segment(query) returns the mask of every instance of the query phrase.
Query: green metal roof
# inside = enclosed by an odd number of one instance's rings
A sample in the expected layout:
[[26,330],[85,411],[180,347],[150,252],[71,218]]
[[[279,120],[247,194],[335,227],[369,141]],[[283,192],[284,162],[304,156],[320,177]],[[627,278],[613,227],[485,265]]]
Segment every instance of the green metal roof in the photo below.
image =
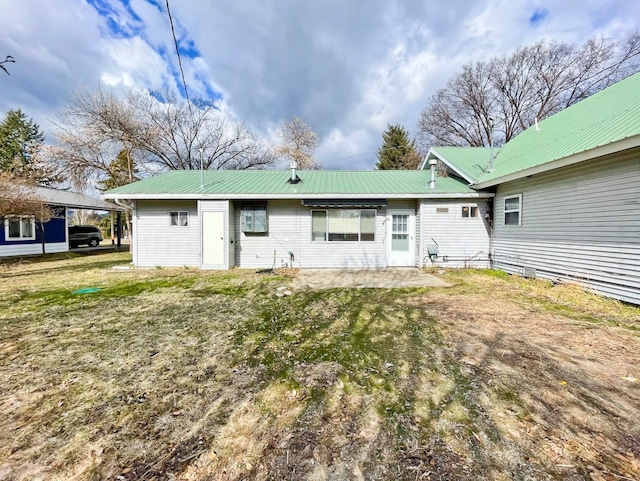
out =
[[366,196],[379,198],[408,197],[418,197],[457,194],[475,194],[476,192],[465,183],[453,178],[436,177],[436,189],[428,189],[430,174],[428,170],[346,171],[297,171],[301,182],[294,184],[288,182],[291,173],[287,170],[218,170],[204,172],[204,187],[201,189],[201,175],[199,171],[172,171],[104,192],[105,198],[288,198],[321,197],[327,198],[332,196],[356,198]]
[[[433,153],[437,157],[444,161],[460,173],[463,177],[471,182],[480,176],[488,168],[491,153],[491,149],[486,147],[472,147],[439,146],[430,148],[430,154]],[[493,153],[494,157],[500,150],[500,148],[494,148]],[[425,164],[425,170],[429,167]]]
[[640,135],[640,73],[637,73],[573,105],[538,123],[538,127],[532,126],[505,144],[496,157],[492,171],[480,174],[477,178],[477,183],[486,186],[500,184],[500,179],[521,172],[525,175],[529,169],[563,159],[623,140]]

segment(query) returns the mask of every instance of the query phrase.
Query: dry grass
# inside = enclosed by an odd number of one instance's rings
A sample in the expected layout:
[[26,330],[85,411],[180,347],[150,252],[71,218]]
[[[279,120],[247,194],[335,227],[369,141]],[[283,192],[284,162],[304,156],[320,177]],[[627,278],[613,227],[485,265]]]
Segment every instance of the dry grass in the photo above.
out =
[[[443,274],[454,288],[391,290],[368,289],[304,290],[284,299],[275,296],[277,286],[289,285],[295,270],[263,275],[248,271],[210,272],[181,269],[115,270],[110,266],[129,262],[125,253],[0,265],[0,419],[0,479],[98,480],[103,479],[259,480],[278,479],[338,480],[347,479],[463,479],[579,480],[638,479],[640,475],[640,383],[633,381],[640,362],[640,310],[571,288],[474,271],[456,271]],[[99,287],[100,292],[82,295],[72,293],[82,287]]]

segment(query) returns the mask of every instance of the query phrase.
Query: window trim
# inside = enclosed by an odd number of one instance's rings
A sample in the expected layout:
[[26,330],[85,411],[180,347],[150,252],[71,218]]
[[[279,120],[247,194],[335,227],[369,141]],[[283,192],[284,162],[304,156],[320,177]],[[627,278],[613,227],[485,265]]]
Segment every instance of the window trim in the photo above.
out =
[[[188,210],[184,211],[180,210],[180,211],[168,211],[169,217],[169,228],[188,228],[190,223],[189,212]],[[181,213],[186,217],[186,224],[182,225],[180,223]],[[176,214],[177,224],[172,224],[173,214]]]
[[[266,203],[265,205],[245,205],[240,208],[240,229],[242,233],[249,234],[265,234],[269,232],[268,223],[268,211]],[[257,223],[256,222],[256,212],[264,212],[264,230],[256,230]],[[252,227],[254,227],[250,230],[246,228],[245,219],[245,212],[251,212],[253,218]]]
[[[35,216],[9,216],[4,219],[5,237],[5,241],[9,241],[13,242],[18,241],[36,240],[36,227]],[[20,237],[11,237],[10,232],[9,225],[11,220],[16,220],[16,219],[20,221]],[[22,219],[29,219],[31,228],[31,235],[23,237],[22,234]]]
[[[503,216],[503,224],[506,226],[522,226],[522,194],[517,194],[515,195],[505,196],[503,200],[503,205],[504,209]],[[518,213],[518,220],[517,224],[515,223],[507,223],[507,213]],[[507,201],[512,199],[518,199],[518,209],[507,209]]]
[[[377,209],[371,208],[339,209],[310,209],[311,227],[310,237],[312,243],[333,243],[337,242],[344,243],[375,243],[377,234],[376,222],[377,216]],[[329,211],[341,211],[343,210],[353,210],[358,211],[358,240],[338,240],[329,238],[330,233],[329,230]],[[325,238],[322,240],[315,240],[313,233],[313,212],[324,212],[325,216]],[[362,240],[362,211],[373,212],[374,225],[373,236],[372,240]]]
[[[477,205],[473,205],[469,204],[467,205],[462,205],[461,208],[461,218],[464,219],[469,219],[478,218],[479,216],[479,209]],[[468,215],[465,216],[464,213],[465,208],[468,209]]]

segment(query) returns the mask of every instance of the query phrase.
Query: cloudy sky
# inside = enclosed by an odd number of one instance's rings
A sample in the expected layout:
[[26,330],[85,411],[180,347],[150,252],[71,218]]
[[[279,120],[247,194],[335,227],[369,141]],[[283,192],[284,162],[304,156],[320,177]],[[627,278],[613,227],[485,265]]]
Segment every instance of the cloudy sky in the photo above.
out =
[[[298,115],[321,137],[316,159],[327,169],[371,169],[376,161],[375,153],[387,124],[400,123],[415,135],[417,121],[430,96],[466,62],[491,58],[540,39],[579,43],[596,34],[622,39],[639,25],[640,2],[636,0],[271,0],[169,0],[190,95],[215,99],[223,114],[246,123],[254,131],[269,141],[282,121]],[[179,86],[177,62],[165,0],[0,0],[2,24],[0,31],[0,60],[11,54],[17,63],[8,65],[10,77],[0,71],[0,112],[20,108],[50,134],[50,122],[79,86],[93,88],[100,83],[113,89],[134,88],[156,89]]]

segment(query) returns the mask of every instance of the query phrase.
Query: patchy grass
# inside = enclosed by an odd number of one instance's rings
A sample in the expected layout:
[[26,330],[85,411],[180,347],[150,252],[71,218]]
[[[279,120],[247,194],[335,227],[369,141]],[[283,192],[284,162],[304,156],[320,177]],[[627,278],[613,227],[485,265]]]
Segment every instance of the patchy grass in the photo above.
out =
[[[288,297],[275,297],[277,286],[291,284],[293,270],[266,275],[247,271],[206,272],[190,269],[113,270],[110,266],[129,262],[125,252],[0,266],[0,413],[4,428],[0,433],[0,479],[173,479],[196,480],[287,479],[578,480],[637,479],[640,475],[640,387],[638,383],[640,310],[567,287],[515,278],[488,271],[450,271],[442,276],[455,287],[444,289],[367,289],[301,290]],[[96,293],[80,295],[72,292],[85,287],[101,288]]]

